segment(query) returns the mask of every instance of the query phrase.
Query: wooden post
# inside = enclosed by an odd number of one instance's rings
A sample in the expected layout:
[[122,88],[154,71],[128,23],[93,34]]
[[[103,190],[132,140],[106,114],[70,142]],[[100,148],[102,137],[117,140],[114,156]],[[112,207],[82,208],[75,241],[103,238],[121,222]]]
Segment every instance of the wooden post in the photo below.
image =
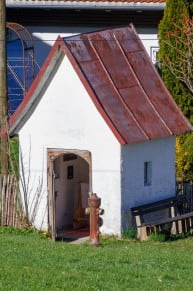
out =
[[140,226],[140,237],[139,237],[141,241],[145,241],[148,240],[147,229],[147,227],[146,226],[142,226],[141,228]]
[[[178,234],[177,233],[176,224],[175,220],[172,224],[171,230],[171,234],[174,235]],[[175,217],[176,216],[175,211],[175,210],[174,206],[171,206],[170,209],[170,215],[171,217]]]
[[[0,3],[0,130],[1,130],[7,126],[7,78],[6,49],[6,11],[5,0],[1,0]],[[8,146],[7,133],[5,133],[1,138],[0,143],[1,141],[1,152],[0,150],[1,158],[1,172],[4,176],[8,174]]]

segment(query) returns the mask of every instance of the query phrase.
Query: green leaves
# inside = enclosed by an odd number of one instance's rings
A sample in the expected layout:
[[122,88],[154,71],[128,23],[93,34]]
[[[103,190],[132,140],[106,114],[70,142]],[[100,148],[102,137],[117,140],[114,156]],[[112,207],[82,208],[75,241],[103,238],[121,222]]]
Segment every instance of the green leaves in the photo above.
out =
[[[161,73],[162,79],[178,105],[193,125],[193,21],[192,17],[193,13],[193,6],[192,1],[180,0],[177,1],[173,0],[167,0],[163,18],[159,25],[159,42],[160,48],[159,53],[159,57],[161,64]],[[193,142],[192,135],[185,135],[184,139],[180,137],[176,148],[177,160],[176,162],[177,176],[188,181],[193,179],[193,158],[191,142]],[[180,145],[180,151],[178,150]]]
[[168,0],[166,3],[166,7],[164,12],[164,16],[159,25],[159,43],[160,47],[159,54],[159,58],[161,62],[161,67],[162,69],[161,74],[164,81],[167,87],[173,96],[175,100],[184,113],[189,119],[193,121],[193,74],[193,23],[190,17],[190,11],[189,6],[186,1],[179,0],[176,5],[176,1],[172,0]]
[[193,133],[189,133],[191,134],[181,135],[183,136],[178,136],[176,142],[176,173],[177,179],[183,181],[188,182],[192,182],[193,180]]

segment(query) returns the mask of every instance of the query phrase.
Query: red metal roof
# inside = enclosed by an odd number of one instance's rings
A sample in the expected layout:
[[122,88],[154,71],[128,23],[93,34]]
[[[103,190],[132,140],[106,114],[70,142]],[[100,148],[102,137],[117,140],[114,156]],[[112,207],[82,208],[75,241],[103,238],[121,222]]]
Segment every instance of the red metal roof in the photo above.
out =
[[191,130],[191,126],[185,118],[164,85],[160,77],[146,52],[146,51],[134,28],[131,24],[130,26],[124,28],[120,28],[85,34],[64,38],[64,42],[68,50],[67,54],[71,60],[73,64],[79,67],[81,73],[85,78],[84,83],[86,88],[90,87],[92,91],[91,97],[101,113],[119,139],[121,143],[131,143],[175,135]]
[[57,65],[62,52],[68,57],[75,70],[93,101],[95,105],[121,144],[133,143],[172,136],[193,130],[193,128],[184,116],[176,104],[163,83],[135,30],[131,24],[130,26],[77,35],[57,40],[34,82],[25,97],[22,103],[10,120],[10,125],[14,133],[19,123],[25,122],[25,116],[30,116],[29,113],[38,102],[33,99],[42,97],[37,92],[41,92],[41,86],[48,86],[47,82],[48,74],[52,74],[51,70]]

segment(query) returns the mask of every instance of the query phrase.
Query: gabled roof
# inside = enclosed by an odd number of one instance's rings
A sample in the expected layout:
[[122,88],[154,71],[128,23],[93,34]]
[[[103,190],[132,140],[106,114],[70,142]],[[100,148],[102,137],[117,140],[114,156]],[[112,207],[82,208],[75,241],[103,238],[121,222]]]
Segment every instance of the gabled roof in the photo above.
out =
[[176,104],[161,80],[133,26],[131,25],[126,27],[105,30],[96,32],[81,34],[57,40],[41,70],[25,97],[23,102],[10,120],[11,128],[11,132],[17,132],[17,127],[20,127],[25,118],[37,103],[38,98],[42,98],[39,93],[46,82],[54,67],[59,64],[61,54],[65,54],[69,59],[71,63],[97,108],[121,144],[131,143],[172,136],[193,130],[193,129]]

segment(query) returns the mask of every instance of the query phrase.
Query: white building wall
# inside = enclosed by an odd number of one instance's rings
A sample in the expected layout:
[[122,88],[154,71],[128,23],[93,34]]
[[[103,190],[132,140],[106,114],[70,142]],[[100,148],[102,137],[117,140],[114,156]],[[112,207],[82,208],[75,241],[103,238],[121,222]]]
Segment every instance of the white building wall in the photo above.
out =
[[[103,216],[104,224],[100,231],[111,234],[120,234],[121,201],[120,196],[120,145],[106,124],[94,105],[72,67],[67,58],[65,57],[55,76],[43,96],[31,117],[25,124],[19,133],[20,142],[26,176],[28,172],[27,169],[30,165],[30,174],[29,187],[32,200],[40,178],[42,182],[42,190],[43,196],[36,221],[36,226],[40,227],[42,223],[42,213],[44,213],[47,205],[47,148],[76,149],[90,151],[92,156],[92,172],[93,192],[97,193],[100,198],[101,196],[102,203],[101,207],[106,211]],[[47,213],[43,223],[45,229],[47,226]]]
[[[122,217],[123,227],[131,227],[133,219],[129,210],[132,207],[173,196],[175,196],[175,137],[169,137],[171,138],[166,138],[128,145],[121,146],[121,156],[122,164],[121,168],[122,176],[121,182],[122,194]],[[149,187],[144,185],[144,162],[148,161],[152,161],[152,183]]]

